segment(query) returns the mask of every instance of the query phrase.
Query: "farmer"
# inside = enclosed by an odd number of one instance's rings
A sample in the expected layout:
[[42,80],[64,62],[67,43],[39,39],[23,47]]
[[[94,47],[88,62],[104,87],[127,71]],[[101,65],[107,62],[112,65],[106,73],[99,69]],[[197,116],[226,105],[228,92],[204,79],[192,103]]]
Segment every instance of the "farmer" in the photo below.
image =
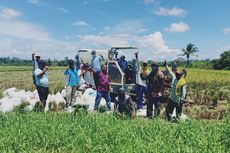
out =
[[172,120],[172,114],[175,107],[176,109],[176,116],[178,119],[181,115],[182,111],[183,100],[185,99],[186,92],[186,88],[187,84],[185,79],[186,75],[186,70],[178,71],[178,70],[173,73],[170,69],[167,64],[165,64],[166,68],[170,74],[172,78],[172,87],[169,98],[168,103],[166,107],[166,116],[169,121]]
[[164,86],[164,75],[159,69],[157,62],[153,62],[151,65],[152,70],[149,75],[145,76],[147,77],[141,76],[142,80],[147,80],[148,92],[147,112],[147,117],[152,118],[153,106],[154,103],[154,108],[155,108],[154,112],[154,116],[159,116],[160,112],[160,99],[162,95],[162,93]]
[[69,60],[68,63],[69,67],[64,71],[64,75],[66,76],[66,94],[67,92],[66,99],[66,107],[73,105],[71,104],[74,103],[75,103],[76,99],[76,90],[80,82],[79,83],[78,70],[75,66],[74,68],[74,62],[73,60]]
[[123,72],[128,68],[128,63],[125,59],[125,57],[126,56],[122,55],[119,60],[118,63],[121,68]]
[[46,101],[48,96],[49,91],[48,87],[49,85],[47,73],[48,67],[47,67],[45,62],[43,60],[39,60],[38,63],[38,68],[35,69],[34,73],[36,85],[38,93],[40,100],[43,105],[44,109],[46,105]]
[[84,64],[81,64],[80,69],[78,70],[79,84],[79,88],[78,89],[83,91],[88,88],[88,84],[87,86],[85,79],[84,81],[84,76],[86,72]]
[[33,67],[32,76],[34,85],[36,85],[35,77],[34,73],[35,69],[39,68],[38,67],[38,62],[41,58],[42,57],[38,54],[32,53],[32,63]]
[[83,76],[84,79],[86,84],[90,87],[93,88],[91,87],[95,87],[94,79],[93,74],[92,67],[91,69],[88,63],[86,63],[83,67],[84,71],[85,69],[85,74]]
[[115,99],[115,114],[119,115],[117,116],[122,116],[127,115],[133,118],[135,118],[136,114],[135,111],[135,107],[130,96],[125,94],[125,90],[124,88],[120,88],[119,91],[118,95]]
[[91,57],[92,55],[91,61],[92,71],[94,72],[93,75],[95,84],[97,87],[98,80],[97,73],[101,71],[101,61],[105,60],[104,59],[102,55],[98,56],[96,55],[96,51],[94,50],[91,51]]
[[110,87],[110,82],[109,77],[107,73],[107,68],[105,64],[103,64],[102,67],[102,71],[97,72],[98,82],[96,89],[97,89],[97,94],[95,100],[94,110],[98,110],[99,105],[102,97],[103,98],[106,100],[107,108],[109,110],[111,109],[111,105],[110,92],[109,93],[110,88],[109,85]]
[[144,93],[147,101],[147,87],[146,80],[142,80],[141,78],[144,78],[148,76],[150,72],[149,71],[147,66],[148,66],[146,61],[144,61],[140,69],[140,73],[139,71],[140,74],[138,75],[138,79],[136,83],[136,87],[135,88],[137,96],[137,109],[142,109],[142,103],[143,95]]

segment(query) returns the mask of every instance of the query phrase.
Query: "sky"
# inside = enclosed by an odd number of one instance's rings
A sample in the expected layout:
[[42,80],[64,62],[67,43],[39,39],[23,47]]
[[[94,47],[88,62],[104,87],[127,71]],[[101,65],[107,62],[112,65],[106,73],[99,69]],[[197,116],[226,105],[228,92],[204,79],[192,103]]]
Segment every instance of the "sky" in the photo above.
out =
[[[199,50],[197,59],[208,59],[218,58],[220,54],[225,50],[230,49],[230,21],[229,17],[230,11],[230,0],[0,0],[0,57],[19,57],[23,59],[30,59],[33,52],[41,54],[43,58],[62,59],[67,56],[73,58],[77,51],[82,48],[99,49],[108,50],[113,46],[135,46],[139,48],[140,59],[145,60],[164,60],[162,59],[172,60],[177,58],[183,48],[189,43],[195,44]],[[135,55],[129,51],[124,51],[120,53],[130,57]]]

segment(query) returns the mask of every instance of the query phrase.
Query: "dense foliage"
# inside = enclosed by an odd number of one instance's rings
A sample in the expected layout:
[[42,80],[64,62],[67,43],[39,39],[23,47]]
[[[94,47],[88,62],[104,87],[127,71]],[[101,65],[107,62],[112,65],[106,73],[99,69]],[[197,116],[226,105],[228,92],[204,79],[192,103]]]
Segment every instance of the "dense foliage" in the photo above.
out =
[[[15,57],[12,58],[8,57],[0,57],[0,65],[7,66],[32,66],[32,60],[28,60],[22,59]],[[63,60],[59,60],[53,59],[54,60],[48,59],[44,59],[46,62],[48,66],[67,66],[67,61]]]
[[226,51],[221,54],[219,59],[216,59],[212,61],[213,68],[216,69],[223,69],[230,70],[230,50],[229,50],[227,51]]

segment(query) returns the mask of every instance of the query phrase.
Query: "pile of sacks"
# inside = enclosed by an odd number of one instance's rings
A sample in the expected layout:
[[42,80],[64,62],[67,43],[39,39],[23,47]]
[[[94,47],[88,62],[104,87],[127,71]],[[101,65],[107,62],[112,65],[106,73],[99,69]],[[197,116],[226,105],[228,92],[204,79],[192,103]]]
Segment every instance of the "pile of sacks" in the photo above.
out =
[[[19,91],[15,88],[9,88],[3,92],[3,97],[0,101],[0,112],[8,112],[13,111],[14,107],[21,105],[23,102],[27,102],[28,104],[29,105],[25,108],[31,112],[36,104],[36,103],[40,101],[38,95],[37,90],[36,90],[32,92],[31,91],[19,90]],[[76,104],[83,105],[87,105],[89,111],[92,111],[94,108],[95,99],[96,95],[96,90],[92,89],[93,88],[89,88],[85,90],[84,94],[82,94],[82,91],[77,91],[76,96],[76,100],[74,104],[72,105],[78,105]],[[62,106],[63,110],[66,103],[65,96],[66,98],[66,91],[64,88],[61,93],[59,91],[55,94],[49,94],[46,103],[45,111],[52,110],[61,110],[54,107]],[[106,103],[104,99],[102,99],[99,107],[104,106],[106,106]],[[75,109],[71,108],[70,108],[68,112],[71,112]],[[112,104],[112,109],[114,106],[112,102]]]

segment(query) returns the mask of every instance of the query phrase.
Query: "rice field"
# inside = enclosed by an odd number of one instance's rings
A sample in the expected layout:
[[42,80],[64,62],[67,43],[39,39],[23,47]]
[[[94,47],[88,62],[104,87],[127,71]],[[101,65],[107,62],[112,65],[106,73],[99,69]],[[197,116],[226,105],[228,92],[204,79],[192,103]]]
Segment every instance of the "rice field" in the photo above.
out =
[[[188,84],[188,99],[194,100],[194,103],[184,107],[184,112],[188,115],[189,119],[184,122],[175,123],[167,122],[164,118],[164,109],[163,105],[160,118],[149,120],[145,118],[141,118],[131,119],[127,118],[123,119],[118,118],[112,114],[99,113],[95,114],[87,114],[83,112],[72,113],[54,112],[40,113],[21,111],[16,111],[4,114],[0,114],[0,152],[62,152],[117,152],[186,152],[190,152],[194,153],[199,152],[216,152],[221,153],[230,152],[230,121],[229,110],[230,100],[229,96],[230,86],[230,71],[221,71],[192,69],[188,69],[188,74],[187,78]],[[0,93],[6,89],[12,87],[16,87],[17,89],[34,90],[35,88],[32,82],[31,67],[1,67],[0,74]],[[51,92],[55,93],[62,90],[64,86],[65,78],[63,74],[65,67],[51,67],[48,72]]]
[[[193,101],[192,107],[185,108],[186,113],[194,118],[217,119],[222,119],[224,115],[227,111],[228,106],[230,102],[230,71],[228,71],[220,70],[222,71],[212,70],[192,69],[188,69],[187,79],[188,85],[187,99]],[[4,90],[12,87],[16,87],[17,89],[28,90],[32,91],[36,89],[32,82],[32,68],[27,66],[22,66],[18,67],[12,66],[1,66],[0,69],[0,98]],[[65,84],[65,77],[63,73],[66,67],[50,67],[48,72],[48,76],[50,84],[49,86],[51,93],[56,93],[64,88]],[[165,70],[162,67],[161,70]]]

